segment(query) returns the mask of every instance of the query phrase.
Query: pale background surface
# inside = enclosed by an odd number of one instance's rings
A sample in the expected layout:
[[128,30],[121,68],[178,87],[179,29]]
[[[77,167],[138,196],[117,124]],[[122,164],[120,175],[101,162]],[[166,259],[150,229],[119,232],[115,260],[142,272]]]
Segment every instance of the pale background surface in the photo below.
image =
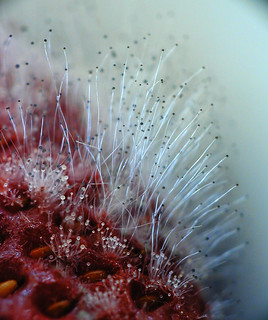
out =
[[[9,22],[20,27],[29,27],[26,36],[41,44],[52,24],[54,36],[62,39],[58,46],[67,46],[70,60],[76,61],[77,69],[83,73],[88,69],[88,59],[94,62],[98,58],[91,48],[100,48],[101,37],[106,33],[116,38],[119,34],[122,41],[141,37],[149,32],[152,34],[150,45],[169,47],[176,42],[185,43],[188,64],[184,67],[193,72],[205,65],[213,77],[226,101],[223,106],[218,109],[217,114],[220,130],[226,144],[226,148],[231,155],[229,162],[233,178],[240,183],[239,194],[248,194],[249,198],[244,206],[246,217],[245,233],[250,244],[247,248],[247,258],[237,287],[241,300],[240,308],[244,311],[244,320],[268,320],[268,212],[268,143],[268,90],[267,86],[268,70],[268,10],[262,1],[201,0],[161,1],[150,0],[142,1],[124,0],[78,2],[77,9],[71,12],[67,10],[72,1],[58,1],[55,7],[56,1],[24,0],[12,1],[0,1],[0,22]],[[84,2],[94,13],[94,27],[83,8]],[[44,22],[43,16],[52,18]],[[174,37],[170,38],[171,33]]]

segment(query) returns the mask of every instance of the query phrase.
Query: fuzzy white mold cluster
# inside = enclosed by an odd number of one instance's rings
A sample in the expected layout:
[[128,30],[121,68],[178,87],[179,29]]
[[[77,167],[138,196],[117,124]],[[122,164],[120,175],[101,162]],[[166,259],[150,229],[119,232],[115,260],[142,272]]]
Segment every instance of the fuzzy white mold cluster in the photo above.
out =
[[[77,205],[87,205],[86,192],[93,178],[78,187],[76,198],[62,196],[69,186],[69,176],[83,178],[90,166],[96,168],[103,195],[100,200],[100,208],[106,211],[121,233],[122,239],[126,235],[140,240],[151,254],[148,273],[150,278],[178,292],[183,289],[185,283],[180,281],[180,275],[186,281],[194,279],[202,288],[211,305],[213,319],[226,319],[233,314],[225,314],[226,306],[233,304],[231,286],[233,267],[230,261],[240,248],[235,242],[238,226],[239,213],[228,194],[237,186],[230,183],[226,173],[225,161],[228,156],[220,153],[220,143],[210,113],[213,108],[207,90],[208,79],[202,75],[207,71],[202,67],[194,74],[185,76],[184,81],[175,81],[165,70],[176,58],[180,49],[175,45],[171,50],[156,52],[152,59],[146,59],[145,63],[138,58],[136,45],[125,47],[124,60],[117,57],[116,48],[109,48],[101,55],[99,65],[88,73],[87,92],[72,79],[68,64],[68,51],[63,51],[65,71],[52,66],[53,58],[50,54],[50,40],[46,40],[43,54],[47,61],[32,63],[30,55],[24,58],[20,54],[8,56],[15,49],[6,42],[1,51],[1,62],[5,68],[0,80],[6,82],[11,73],[14,83],[6,85],[7,92],[0,94],[4,102],[0,116],[12,122],[12,138],[23,136],[17,158],[0,165],[5,174],[1,179],[8,184],[10,176],[9,168],[16,177],[18,169],[30,193],[37,195],[41,190],[47,194],[46,203],[41,205],[43,209],[53,203],[66,207],[66,220],[79,221],[79,217],[72,217],[72,206]],[[60,260],[63,256],[77,254],[82,250],[79,240],[74,244],[59,235],[52,238],[50,243],[55,256]],[[102,237],[104,249],[117,254],[124,253],[124,242],[107,234]],[[97,291],[93,297],[89,297],[96,307],[98,300],[113,302],[112,296],[100,297]],[[58,131],[63,141],[56,159],[53,149]],[[46,119],[45,114],[50,113],[51,101],[56,120],[53,126]],[[36,133],[39,138],[39,149],[32,148],[29,142]],[[51,82],[52,98],[43,96],[47,81]],[[76,106],[84,109],[82,123],[76,119]],[[61,109],[63,96],[70,116],[67,120]],[[43,85],[38,69],[49,69]],[[183,274],[174,276],[172,269],[182,266]],[[17,67],[17,59],[31,64]],[[78,131],[69,131],[68,124],[74,124]],[[9,35],[0,36],[2,45]],[[5,130],[1,127],[1,134],[5,140]],[[75,151],[69,146],[75,142]],[[184,74],[175,68],[174,73]],[[70,169],[66,174],[66,164]],[[47,128],[53,127],[52,133]]]

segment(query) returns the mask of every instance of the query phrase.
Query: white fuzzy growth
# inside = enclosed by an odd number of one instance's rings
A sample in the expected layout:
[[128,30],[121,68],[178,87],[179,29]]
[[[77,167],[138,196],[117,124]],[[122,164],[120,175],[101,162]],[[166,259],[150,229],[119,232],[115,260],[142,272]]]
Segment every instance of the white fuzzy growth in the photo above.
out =
[[108,315],[111,316],[115,319],[121,319],[121,315],[116,311],[120,309],[120,298],[127,293],[122,290],[122,286],[121,282],[124,280],[113,280],[111,277],[109,280],[109,284],[106,284],[106,288],[101,288],[103,289],[96,288],[95,292],[91,293],[86,292],[85,298],[85,302],[90,312],[90,313],[83,314],[83,311],[78,315],[83,319],[91,319],[88,315],[92,316],[92,319],[96,319],[99,315],[99,310],[103,309],[103,305],[108,311],[113,313]]
[[[104,199],[103,206],[118,224],[122,230],[122,234],[131,234],[142,240],[145,246],[152,253],[149,273],[152,279],[168,278],[170,266],[183,266],[185,279],[192,279],[193,275],[205,285],[210,285],[210,275],[221,278],[222,270],[216,271],[220,266],[225,264],[241,247],[229,247],[228,241],[232,242],[237,233],[236,222],[239,216],[232,203],[228,203],[228,195],[235,187],[226,182],[224,162],[227,156],[221,156],[217,147],[218,138],[213,135],[213,125],[208,114],[211,107],[206,95],[205,83],[199,82],[196,88],[191,82],[195,82],[203,68],[183,83],[178,83],[172,91],[168,82],[161,72],[164,67],[164,56],[161,52],[158,64],[149,78],[150,72],[146,73],[147,82],[143,82],[143,69],[129,58],[112,75],[116,80],[115,90],[112,85],[107,99],[106,75],[102,76],[99,70],[110,68],[105,65],[98,68],[90,83],[91,105],[97,106],[97,117],[93,113],[87,118],[99,120],[89,125],[93,132],[88,139],[92,143],[84,145],[94,157],[95,162],[105,181],[109,182],[109,191]],[[179,294],[183,286],[176,279],[171,281]],[[159,238],[165,239],[163,244],[159,246]],[[168,248],[172,253],[166,257],[165,253]],[[178,256],[179,260],[174,260],[174,255]],[[109,59],[107,64],[112,64]]]
[[[124,243],[125,235],[139,239],[151,256],[148,273],[151,279],[172,290],[174,294],[181,295],[187,282],[195,278],[204,288],[212,283],[221,284],[225,269],[220,269],[239,248],[228,244],[236,234],[236,222],[238,215],[227,196],[235,187],[226,182],[224,162],[226,157],[219,154],[216,146],[218,139],[215,135],[209,114],[211,106],[206,94],[206,80],[197,82],[203,67],[186,80],[178,83],[169,82],[168,76],[165,76],[165,64],[169,57],[162,52],[158,55],[160,61],[153,66],[144,66],[130,52],[123,63],[113,58],[109,53],[90,78],[87,95],[84,100],[87,138],[70,137],[67,123],[61,112],[60,94],[69,92],[68,71],[64,73],[60,85],[56,90],[55,114],[61,114],[62,126],[54,129],[63,131],[63,143],[60,151],[67,157],[53,160],[50,151],[47,154],[48,158],[36,165],[37,150],[32,150],[29,155],[22,153],[18,162],[32,198],[42,189],[48,196],[49,204],[61,199],[66,209],[67,220],[74,204],[87,204],[87,198],[81,197],[89,187],[92,179],[87,180],[87,185],[80,187],[75,199],[71,197],[64,199],[60,198],[68,188],[68,177],[65,173],[66,159],[70,158],[69,165],[71,173],[82,173],[85,168],[94,165],[100,175],[103,195],[100,205],[101,209],[106,211],[121,233],[121,239],[112,237],[109,233],[102,236],[102,247],[109,252],[113,252],[120,256],[126,254]],[[50,243],[54,256],[59,260],[78,254],[85,249],[80,246],[79,238],[75,244],[70,239],[71,231],[67,238],[62,234],[53,236]],[[113,293],[96,292],[92,297],[88,297],[89,302],[97,306],[98,302],[117,303]],[[28,146],[28,137],[32,131],[31,122],[24,120],[27,114],[17,112],[21,115],[22,130],[24,137],[24,147]],[[215,289],[215,296],[210,297],[213,303],[219,299],[223,300],[224,291]],[[214,319],[221,319],[222,315],[218,308],[226,305],[215,303]],[[77,149],[73,155],[70,150],[70,139],[76,140]],[[172,270],[182,266],[183,274],[174,276]],[[33,128],[40,131],[40,144],[42,143],[43,117],[41,126]],[[47,150],[53,149],[53,140],[51,136]],[[12,121],[15,134],[17,135],[16,123]],[[31,103],[29,96],[23,104]],[[59,162],[61,167],[55,167]],[[87,227],[81,224],[82,229]]]
[[53,262],[54,258],[58,263],[64,262],[71,259],[75,260],[85,249],[86,251],[86,247],[85,245],[80,243],[80,236],[77,236],[74,240],[72,237],[72,233],[73,233],[72,229],[69,229],[67,234],[64,233],[63,230],[62,226],[60,226],[60,233],[58,234],[54,234],[51,236],[50,243],[50,247],[53,253],[50,257]]

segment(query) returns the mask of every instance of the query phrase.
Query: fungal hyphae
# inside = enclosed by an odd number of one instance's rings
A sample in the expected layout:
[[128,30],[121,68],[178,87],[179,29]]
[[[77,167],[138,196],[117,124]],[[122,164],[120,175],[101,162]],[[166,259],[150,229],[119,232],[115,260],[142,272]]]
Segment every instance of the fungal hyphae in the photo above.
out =
[[[228,155],[221,155],[221,140],[216,132],[211,114],[215,105],[209,94],[209,78],[203,65],[194,73],[176,70],[174,63],[181,52],[180,45],[163,49],[148,58],[146,48],[147,39],[150,35],[125,45],[123,52],[118,53],[116,46],[109,45],[109,34],[102,37],[104,51],[99,51],[99,65],[89,71],[87,82],[73,78],[68,61],[68,48],[61,49],[61,64],[51,53],[51,39],[54,33],[49,29],[42,53],[32,49],[34,43],[22,43],[16,33],[10,35],[2,30],[0,53],[0,106],[1,137],[0,144],[0,214],[1,224],[0,271],[0,317],[11,319],[45,319],[50,318],[83,319],[226,319],[233,316],[232,306],[235,302],[232,296],[233,267],[229,264],[242,247],[235,242],[240,215],[230,195],[237,185],[229,182],[226,164]],[[171,69],[180,74],[177,78],[170,74]]]

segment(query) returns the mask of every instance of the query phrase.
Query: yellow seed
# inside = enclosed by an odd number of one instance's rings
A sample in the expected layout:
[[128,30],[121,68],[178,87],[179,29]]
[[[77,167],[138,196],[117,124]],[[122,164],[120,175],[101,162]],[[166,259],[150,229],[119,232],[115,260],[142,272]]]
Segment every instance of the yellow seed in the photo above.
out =
[[69,311],[71,304],[72,303],[68,300],[62,300],[57,302],[56,302],[50,305],[46,310],[46,314],[50,317],[55,318],[63,316],[63,315]]
[[18,284],[16,280],[7,280],[7,281],[0,283],[0,297],[3,298],[7,297],[7,296],[15,291],[18,286]]
[[144,308],[147,310],[149,310],[155,306],[159,303],[159,298],[157,296],[151,295],[145,295],[136,301],[136,303],[137,307],[141,309]]
[[45,247],[41,247],[31,250],[30,255],[30,257],[35,258],[44,258],[51,254],[52,252],[49,246],[43,246]]
[[91,283],[97,282],[102,280],[106,278],[107,278],[107,273],[103,270],[94,270],[96,271],[92,271],[88,272],[80,277],[81,280],[84,281]]

